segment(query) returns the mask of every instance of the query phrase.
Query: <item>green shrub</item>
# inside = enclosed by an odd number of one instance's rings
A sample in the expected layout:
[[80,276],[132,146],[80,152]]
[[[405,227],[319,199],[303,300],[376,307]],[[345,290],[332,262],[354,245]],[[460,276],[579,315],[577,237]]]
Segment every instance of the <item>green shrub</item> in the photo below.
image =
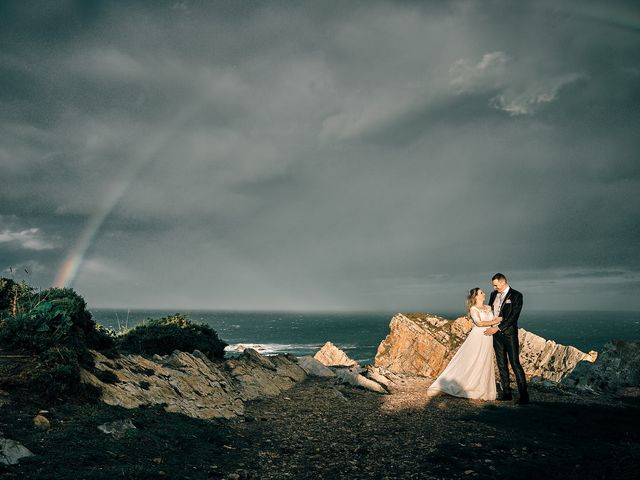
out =
[[87,349],[107,350],[114,347],[113,337],[108,330],[95,324],[91,317],[91,313],[87,311],[84,299],[71,289],[63,289],[53,288],[40,293],[38,301],[32,301],[32,306],[28,309],[23,309],[14,316],[5,312],[2,318],[0,326],[0,345],[6,350],[18,353],[39,354],[50,348],[64,346],[77,353],[79,357],[84,357]]
[[185,314],[177,314],[159,319],[148,319],[142,324],[135,327],[117,339],[117,349],[131,353],[151,355],[155,354],[166,355],[176,350],[191,352],[197,349],[211,359],[224,358],[224,349],[228,344],[218,338],[217,334],[212,328],[205,324],[193,323]]
[[35,294],[30,288],[20,291],[19,305],[14,316],[12,305],[0,312],[0,348],[5,352],[30,355],[36,358],[35,366],[28,376],[28,386],[45,397],[51,399],[70,393],[76,393],[86,389],[80,382],[80,368],[93,368],[93,359],[88,349],[107,351],[114,349],[115,344],[113,336],[105,329],[96,325],[86,307],[84,299],[71,289],[60,289],[54,288]]

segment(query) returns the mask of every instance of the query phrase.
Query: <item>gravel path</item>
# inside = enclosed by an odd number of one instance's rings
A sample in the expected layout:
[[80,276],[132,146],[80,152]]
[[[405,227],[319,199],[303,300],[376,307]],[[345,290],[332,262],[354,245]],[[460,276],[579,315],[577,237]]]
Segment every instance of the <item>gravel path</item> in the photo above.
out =
[[640,464],[640,407],[594,397],[589,398],[532,388],[532,405],[521,408],[510,403],[473,401],[445,396],[430,399],[425,395],[430,379],[407,379],[386,396],[344,385],[335,385],[329,380],[311,378],[278,397],[249,403],[247,410],[247,421],[236,426],[235,431],[248,442],[237,473],[240,478],[281,479],[366,479],[511,478],[543,478],[553,472],[553,478],[634,478]]

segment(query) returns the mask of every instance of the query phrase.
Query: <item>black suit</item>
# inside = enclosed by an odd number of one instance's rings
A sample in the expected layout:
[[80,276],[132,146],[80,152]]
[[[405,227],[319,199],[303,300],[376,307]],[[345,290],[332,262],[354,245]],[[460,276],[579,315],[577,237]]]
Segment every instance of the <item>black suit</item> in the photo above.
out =
[[[510,287],[502,303],[499,315],[503,319],[498,326],[500,331],[493,335],[493,342],[500,379],[501,388],[504,395],[510,395],[510,386],[508,364],[509,362],[515,375],[519,394],[522,399],[528,399],[526,380],[524,372],[519,360],[519,352],[518,327],[517,323],[523,304],[523,295],[519,292]],[[490,296],[489,303],[492,307],[497,298],[497,292],[493,291]]]

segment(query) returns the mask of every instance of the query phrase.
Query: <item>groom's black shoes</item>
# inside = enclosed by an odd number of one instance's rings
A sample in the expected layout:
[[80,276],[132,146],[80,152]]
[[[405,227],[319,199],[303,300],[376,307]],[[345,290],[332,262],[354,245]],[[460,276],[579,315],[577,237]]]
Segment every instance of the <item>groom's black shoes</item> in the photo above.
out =
[[530,402],[528,394],[524,395],[522,395],[518,398],[517,403],[519,405],[526,405],[530,404]]
[[499,395],[498,393],[497,400],[500,401],[512,401],[513,397],[512,397],[511,393],[500,393]]

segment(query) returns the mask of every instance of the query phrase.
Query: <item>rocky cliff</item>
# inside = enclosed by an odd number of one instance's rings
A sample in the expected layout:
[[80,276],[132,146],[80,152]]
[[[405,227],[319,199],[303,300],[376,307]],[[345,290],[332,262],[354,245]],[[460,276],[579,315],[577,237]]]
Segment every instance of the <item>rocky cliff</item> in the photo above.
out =
[[[389,335],[379,345],[375,360],[375,368],[389,372],[430,377],[435,378],[442,372],[466,337],[473,324],[465,316],[451,321],[435,315],[425,314],[398,314],[391,319]],[[558,382],[568,374],[581,362],[594,362],[597,356],[595,352],[585,353],[572,346],[564,346],[538,336],[521,328],[519,332],[521,362],[528,378],[537,377]]]

